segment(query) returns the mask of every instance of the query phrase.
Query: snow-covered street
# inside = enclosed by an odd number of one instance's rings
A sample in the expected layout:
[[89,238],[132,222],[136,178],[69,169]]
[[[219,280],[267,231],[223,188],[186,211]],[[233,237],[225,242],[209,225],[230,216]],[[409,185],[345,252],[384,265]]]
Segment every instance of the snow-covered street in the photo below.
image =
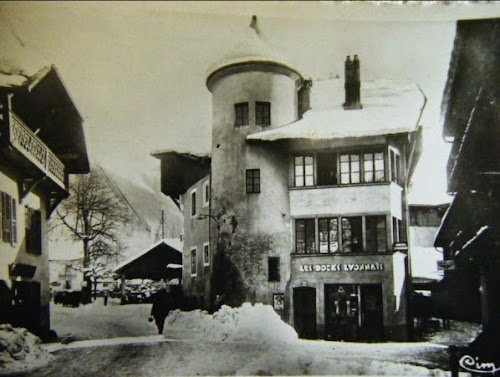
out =
[[[245,304],[242,308],[233,309],[224,307],[212,316],[202,311],[184,312],[175,311],[168,317],[163,335],[157,335],[155,326],[147,321],[151,304],[120,305],[114,299],[106,306],[99,300],[92,304],[75,308],[52,306],[52,319],[53,327],[65,342],[42,345],[55,357],[47,365],[28,373],[24,371],[17,375],[42,376],[143,376],[202,375],[386,375],[409,376],[450,376],[445,332],[438,333],[442,344],[427,342],[403,343],[353,343],[298,339],[294,329],[281,321],[270,306]],[[454,340],[470,336],[463,330],[450,332]]]

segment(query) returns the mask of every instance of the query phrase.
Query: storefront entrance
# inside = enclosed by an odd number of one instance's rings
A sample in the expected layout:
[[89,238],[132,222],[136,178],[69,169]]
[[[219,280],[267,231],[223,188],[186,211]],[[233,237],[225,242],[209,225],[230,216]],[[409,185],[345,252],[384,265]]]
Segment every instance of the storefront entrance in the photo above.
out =
[[316,325],[316,292],[315,288],[309,287],[298,287],[293,289],[294,322],[294,326],[300,338],[313,339],[317,338]]
[[343,340],[347,341],[366,340],[381,340],[383,332],[382,290],[380,285],[363,285],[341,284],[325,284],[324,290],[325,294],[325,338],[329,340]]

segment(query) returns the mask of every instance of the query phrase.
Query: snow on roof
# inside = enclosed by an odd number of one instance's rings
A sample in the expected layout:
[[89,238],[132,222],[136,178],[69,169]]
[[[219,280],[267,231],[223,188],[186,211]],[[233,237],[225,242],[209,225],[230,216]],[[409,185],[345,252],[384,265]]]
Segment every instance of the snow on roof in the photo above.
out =
[[434,280],[441,280],[443,276],[443,272],[437,269],[437,261],[443,260],[443,254],[432,247],[418,247],[413,246],[411,250],[411,264],[412,276],[415,278],[426,278]]
[[45,66],[38,71],[32,75],[26,74],[23,70],[19,70],[5,71],[0,66],[0,87],[13,88],[26,86],[33,87],[39,82],[54,68],[51,64],[47,66]]
[[253,16],[250,26],[247,28],[244,36],[234,47],[230,49],[226,56],[211,66],[207,72],[207,77],[212,76],[210,75],[224,67],[247,62],[264,62],[278,64],[285,66],[295,71],[283,56],[277,51],[276,47],[272,46],[263,36],[259,29],[256,16]]
[[115,267],[113,270],[115,272],[119,270],[125,266],[138,259],[146,254],[151,250],[162,244],[164,244],[168,246],[182,254],[182,250],[183,246],[181,241],[178,239],[162,239],[144,250],[140,252],[136,255],[124,261]]
[[173,147],[171,148],[167,148],[155,150],[150,154],[155,157],[159,157],[160,155],[169,154],[176,154],[190,156],[198,158],[210,158],[212,153],[208,152],[190,150],[190,148],[180,147]]
[[181,269],[184,267],[180,264],[170,263],[165,267],[169,268],[174,269]]
[[275,141],[282,139],[333,139],[337,138],[371,136],[411,132],[416,130],[418,121],[425,105],[425,98],[418,86],[411,82],[400,80],[385,80],[363,81],[361,85],[361,101],[363,108],[359,110],[343,110],[342,105],[344,98],[344,82],[340,79],[315,80],[311,89],[311,110],[307,111],[301,120],[276,128],[247,136],[247,140]]

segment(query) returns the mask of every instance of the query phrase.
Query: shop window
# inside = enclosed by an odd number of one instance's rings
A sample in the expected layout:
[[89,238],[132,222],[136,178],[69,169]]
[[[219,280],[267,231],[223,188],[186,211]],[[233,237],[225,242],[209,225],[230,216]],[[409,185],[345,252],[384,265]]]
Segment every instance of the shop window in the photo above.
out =
[[280,258],[278,257],[268,257],[268,281],[271,282],[279,282],[280,280]]
[[317,153],[317,182],[318,186],[333,185],[337,185],[337,153]]
[[256,102],[255,113],[256,121],[256,125],[264,126],[272,124],[271,123],[271,104],[268,102]]
[[191,276],[196,276],[197,274],[197,251],[196,247],[191,249]]
[[366,248],[368,252],[385,252],[387,249],[386,216],[366,216]]
[[41,212],[30,208],[25,206],[25,223],[26,245],[26,252],[40,255],[42,250],[41,239]]
[[316,249],[315,244],[315,219],[298,219],[295,221],[296,233],[296,252],[300,254],[307,253],[315,253]]
[[352,253],[362,252],[363,246],[362,223],[362,217],[343,217],[342,220],[342,238],[343,252],[354,252]]
[[342,154],[340,157],[340,168],[341,184],[356,184],[360,183],[360,175],[361,171],[360,166],[360,154]]
[[313,164],[314,160],[312,155],[308,155],[304,156],[294,156],[294,179],[295,187],[314,186],[314,168]]
[[13,246],[17,241],[17,207],[16,200],[9,195],[3,192],[0,192],[0,226],[1,230],[0,239],[4,242],[9,243]]
[[243,102],[245,103],[238,103],[234,105],[235,109],[235,126],[245,126],[249,125],[249,107],[248,102]]
[[247,194],[256,193],[260,193],[260,169],[247,169],[246,172],[246,192]]
[[197,215],[196,190],[193,190],[191,193],[191,216],[193,217]]
[[385,180],[384,157],[384,153],[380,152],[375,153],[363,153],[363,183],[380,182],[384,182]]
[[338,218],[323,218],[318,220],[319,236],[319,249],[320,253],[335,253],[339,251]]

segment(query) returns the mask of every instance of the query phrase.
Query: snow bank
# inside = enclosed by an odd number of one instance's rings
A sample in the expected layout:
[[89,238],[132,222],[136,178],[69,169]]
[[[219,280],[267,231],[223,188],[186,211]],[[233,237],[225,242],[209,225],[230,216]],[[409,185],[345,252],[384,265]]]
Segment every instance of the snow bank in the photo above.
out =
[[42,366],[49,362],[52,357],[49,353],[41,348],[41,343],[40,339],[23,328],[17,328],[13,327],[9,324],[2,324],[0,327],[0,374],[4,374],[24,371]]
[[195,334],[197,340],[202,341],[235,341],[249,343],[255,342],[273,344],[294,341],[298,339],[298,335],[292,327],[282,321],[281,319],[271,306],[260,304],[253,305],[249,303],[244,303],[240,308],[233,308],[224,305],[216,312],[212,316],[205,311],[197,310],[189,312],[183,312],[179,310],[170,313],[166,321],[167,327],[180,330],[188,330]]

